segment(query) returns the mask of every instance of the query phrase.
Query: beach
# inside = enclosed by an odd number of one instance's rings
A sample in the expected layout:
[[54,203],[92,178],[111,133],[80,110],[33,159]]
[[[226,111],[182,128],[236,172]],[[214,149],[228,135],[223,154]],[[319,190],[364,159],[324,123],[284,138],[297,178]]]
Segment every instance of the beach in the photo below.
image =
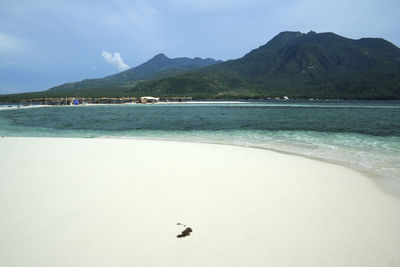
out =
[[[382,189],[373,178],[347,167],[297,156],[260,149],[223,145],[165,141],[100,138],[30,138],[0,137],[1,156],[0,205],[0,266],[399,266],[400,236],[400,199]],[[193,230],[188,236],[177,238],[188,226]]]

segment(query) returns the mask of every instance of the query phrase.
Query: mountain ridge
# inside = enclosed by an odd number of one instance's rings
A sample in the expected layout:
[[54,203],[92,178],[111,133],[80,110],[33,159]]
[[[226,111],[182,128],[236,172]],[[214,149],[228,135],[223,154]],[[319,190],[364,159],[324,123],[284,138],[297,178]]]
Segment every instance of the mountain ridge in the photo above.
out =
[[[133,96],[154,95],[159,97],[176,96],[191,96],[198,99],[266,98],[280,96],[288,96],[292,98],[329,98],[352,99],[400,99],[400,48],[381,38],[363,38],[356,40],[344,37],[331,32],[319,33],[311,31],[307,33],[285,31],[278,34],[266,43],[257,48],[250,51],[240,58],[223,62],[217,61],[206,66],[194,67],[187,62],[208,63],[207,59],[198,59],[178,58],[169,63],[170,69],[164,69],[165,63],[170,59],[161,53],[155,56],[147,62],[129,70],[103,78],[102,83],[77,90],[69,88],[61,90],[50,89],[39,94],[55,95],[88,96]],[[148,72],[148,69],[157,69],[157,73]],[[137,76],[131,75],[134,68]],[[184,65],[184,70],[178,67]]]
[[[189,93],[200,98],[212,95],[217,98],[260,98],[287,95],[297,98],[333,98],[356,99],[400,99],[400,49],[391,43],[380,38],[364,38],[357,40],[346,38],[333,33],[320,33],[310,32],[306,34],[297,32],[282,32],[260,47],[249,52],[241,58],[229,61],[186,74],[164,79],[154,82],[145,82],[136,86],[135,91],[148,88],[156,88],[159,93],[181,92],[185,94]],[[180,90],[174,90],[177,86]]]
[[84,90],[90,89],[90,87],[95,87],[109,85],[119,83],[129,83],[133,85],[142,80],[149,80],[157,78],[158,76],[163,77],[170,76],[166,71],[172,72],[172,76],[178,73],[194,69],[199,67],[203,67],[214,64],[220,63],[221,61],[210,58],[203,59],[196,57],[192,59],[187,57],[169,58],[164,53],[159,53],[146,62],[134,67],[116,74],[107,76],[103,78],[91,79],[87,79],[77,82],[68,83],[48,89],[47,91],[61,91],[77,89]]

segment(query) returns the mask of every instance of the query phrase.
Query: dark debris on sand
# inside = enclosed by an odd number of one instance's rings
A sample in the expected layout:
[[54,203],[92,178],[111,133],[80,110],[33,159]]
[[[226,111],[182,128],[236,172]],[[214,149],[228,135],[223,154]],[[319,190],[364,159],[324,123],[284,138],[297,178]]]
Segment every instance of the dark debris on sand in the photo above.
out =
[[182,238],[190,235],[191,231],[192,233],[193,231],[190,227],[186,227],[187,226],[180,223],[177,223],[177,225],[183,225],[183,226],[187,228],[184,231],[183,230],[181,234],[177,235],[177,238]]

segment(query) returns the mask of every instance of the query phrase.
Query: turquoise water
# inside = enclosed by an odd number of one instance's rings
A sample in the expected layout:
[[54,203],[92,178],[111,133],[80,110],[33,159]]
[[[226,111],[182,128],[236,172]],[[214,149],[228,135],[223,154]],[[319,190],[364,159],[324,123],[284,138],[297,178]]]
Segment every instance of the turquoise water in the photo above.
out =
[[332,102],[283,102],[229,104],[228,103],[192,104],[123,105],[45,107],[41,108],[0,108],[0,135],[5,136],[87,137],[118,138],[137,138],[220,143],[271,149],[337,162],[383,176],[400,177],[400,102],[381,102],[377,101],[365,102],[352,101]]

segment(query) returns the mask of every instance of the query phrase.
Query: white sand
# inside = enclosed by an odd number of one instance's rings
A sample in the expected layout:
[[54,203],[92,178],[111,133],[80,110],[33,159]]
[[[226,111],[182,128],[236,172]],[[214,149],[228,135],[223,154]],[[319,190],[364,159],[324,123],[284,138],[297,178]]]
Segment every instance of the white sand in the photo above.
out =
[[52,107],[49,105],[19,105],[20,106],[16,105],[9,105],[5,106],[0,106],[0,110],[4,110],[17,109],[24,109],[35,108]]
[[189,101],[177,102],[173,101],[165,102],[160,102],[158,103],[175,104],[235,104],[246,103],[248,102],[240,101],[232,101],[234,100],[226,101],[220,101],[214,100],[216,101]]
[[[303,158],[262,150],[229,146],[172,142],[99,139],[0,138],[1,164],[0,193],[0,266],[263,266],[400,266],[400,200],[384,192],[369,178],[348,168]],[[190,236],[181,239],[175,238],[184,228],[175,224],[185,223],[194,230]]]

